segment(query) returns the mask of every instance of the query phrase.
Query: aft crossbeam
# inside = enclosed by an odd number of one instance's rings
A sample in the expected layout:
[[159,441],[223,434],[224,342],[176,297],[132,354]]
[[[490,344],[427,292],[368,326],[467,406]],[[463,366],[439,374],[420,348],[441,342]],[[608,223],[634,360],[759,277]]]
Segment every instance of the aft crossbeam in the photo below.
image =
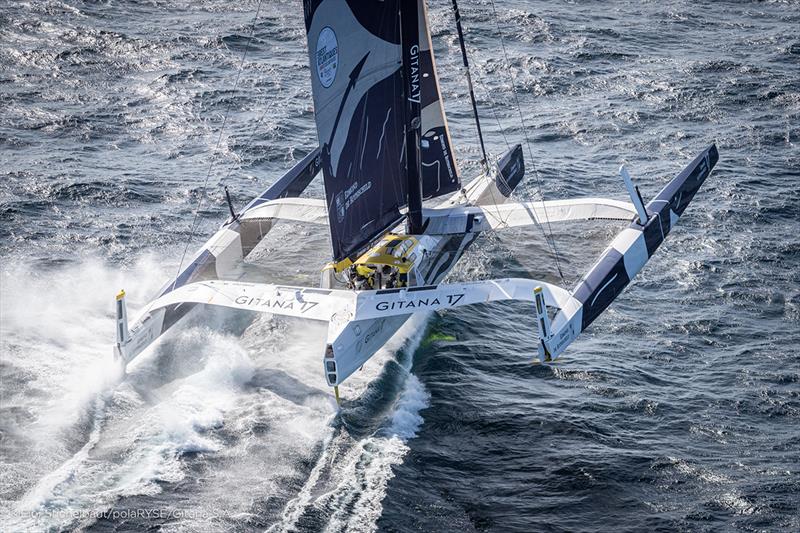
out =
[[582,198],[576,199],[529,202],[511,202],[497,205],[475,206],[459,206],[447,208],[426,209],[423,214],[429,221],[426,230],[427,234],[463,234],[542,224],[546,221],[550,223],[601,220],[631,221],[636,214],[636,210],[631,203],[605,198]]

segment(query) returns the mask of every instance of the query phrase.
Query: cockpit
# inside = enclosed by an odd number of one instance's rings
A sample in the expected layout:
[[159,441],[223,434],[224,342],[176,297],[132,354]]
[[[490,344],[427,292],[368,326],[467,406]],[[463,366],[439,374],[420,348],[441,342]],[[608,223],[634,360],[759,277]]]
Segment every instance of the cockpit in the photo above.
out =
[[357,290],[396,288],[409,286],[409,273],[413,267],[416,257],[414,250],[419,242],[413,237],[390,234],[356,260],[347,271],[351,287]]
[[373,290],[406,287],[413,284],[414,276],[413,270],[417,256],[415,250],[418,244],[418,240],[412,236],[389,234],[353,262],[348,261],[330,266],[326,269],[342,275],[335,277],[349,288],[356,290]]

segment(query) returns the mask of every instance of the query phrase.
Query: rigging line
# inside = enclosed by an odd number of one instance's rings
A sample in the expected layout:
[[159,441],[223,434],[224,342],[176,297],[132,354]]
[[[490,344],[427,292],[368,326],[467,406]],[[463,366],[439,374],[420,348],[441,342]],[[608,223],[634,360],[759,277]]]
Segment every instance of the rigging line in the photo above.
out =
[[[548,230],[549,236],[546,240],[553,253],[557,269],[562,280],[564,280],[564,276],[560,264],[560,258],[553,234],[545,202],[544,190],[542,186],[541,179],[533,154],[526,126],[516,90],[516,84],[511,76],[512,91],[519,114],[524,136],[534,170],[537,182],[537,186],[542,199],[542,205]],[[494,0],[490,0],[491,2],[495,23],[500,39],[506,65],[510,67],[503,33],[499,23],[495,4]]]
[[457,0],[452,0],[452,4],[455,17],[458,36],[462,55],[463,65],[465,68],[474,117],[483,158],[481,162],[485,171],[488,170],[488,160],[486,152],[482,133],[480,125],[480,121],[473,86],[463,32],[461,22],[461,17],[457,2]]
[[[482,77],[480,73],[480,68],[476,70],[477,81],[483,90],[489,102],[491,109],[507,147],[511,148],[496,109],[496,104]],[[556,258],[556,266],[563,280],[563,277],[558,260],[557,250],[554,250],[547,233],[538,219],[534,217],[533,221],[541,233],[544,240],[548,247]],[[503,217],[492,188],[489,191],[497,211],[494,215],[501,222],[503,226],[507,226],[507,218]],[[503,181],[507,188],[510,189],[505,179],[499,171],[499,169],[495,169],[495,177]],[[541,192],[541,183],[539,180],[539,187]],[[528,143],[529,153],[531,153],[530,146]],[[536,171],[535,162],[532,162]],[[538,181],[538,169],[536,175]],[[512,215],[508,213],[508,219]]]
[[[490,108],[492,110],[508,149],[510,149],[510,143],[509,143],[495,108],[495,104],[486,85],[480,75],[480,71],[476,70],[478,83],[484,91],[490,103]],[[538,219],[534,218],[534,222],[535,224],[541,232],[545,242],[548,243],[548,236]],[[502,174],[498,172],[497,175],[503,182],[507,189],[511,189]],[[499,213],[499,207],[497,217],[502,221],[502,223],[507,225],[507,218],[505,221]],[[511,214],[509,213],[508,217],[510,218]]]
[[[511,147],[497,112],[496,103],[492,97],[490,92],[481,75],[479,67],[475,72],[478,85],[481,87],[489,103],[489,107],[491,110],[507,148],[510,149]],[[490,188],[489,190],[493,200],[498,207],[495,215],[504,227],[508,227],[508,219],[512,216],[510,211],[505,219],[502,215],[499,206],[496,202],[493,190]],[[499,168],[495,168],[495,175],[496,179],[501,181],[508,191],[512,190],[507,181],[499,170]],[[542,233],[543,238],[547,243],[547,236],[542,226],[537,219],[533,219],[536,225]]]
[[[275,106],[274,102],[279,98],[276,98],[271,100],[268,106],[264,110],[253,126],[247,139],[243,147],[243,152],[250,148],[254,137],[260,126],[269,111],[270,112]],[[233,171],[236,164],[231,164],[224,178],[218,181],[217,186],[226,184],[228,179]],[[278,87],[278,96],[282,95],[282,87]]]
[[[478,137],[483,156],[481,163],[485,175],[489,178],[490,172],[490,168],[481,130],[480,125],[476,99],[474,92],[469,63],[469,57],[464,40],[461,22],[461,15],[457,4],[457,0],[453,0],[453,7],[456,20],[463,63],[466,69],[468,83],[473,112],[475,118]],[[488,91],[483,83],[478,69],[477,73],[478,80],[487,96],[492,111],[502,136],[507,147],[509,147],[508,140]],[[492,198],[492,203],[496,208],[496,217],[504,226],[507,225],[507,220],[503,218],[500,208],[494,193],[494,187],[490,187],[488,190]],[[499,178],[505,182],[504,178],[497,168],[493,168],[495,179]]]
[[[501,134],[508,149],[512,148],[511,147],[503,127],[496,109],[496,103],[492,97],[490,92],[481,75],[479,67],[476,71],[476,78],[478,83],[483,90],[488,101],[491,110],[497,123]],[[534,222],[540,231],[545,242],[552,251],[552,249],[549,243],[548,236],[539,220],[534,217]],[[507,226],[507,221],[511,216],[510,212],[505,220],[500,212],[500,209],[498,205],[496,216],[504,226]],[[500,171],[495,174],[504,184],[510,191],[510,187]],[[493,190],[489,189],[491,196],[496,205],[496,198],[494,197]]]
[[[172,290],[174,290],[183,265],[188,248],[194,236],[201,207],[205,197],[206,189],[210,176],[212,172],[223,134],[232,106],[232,101],[228,101],[223,120],[209,165],[208,171],[204,181],[197,207],[194,214],[189,237],[184,248],[177,272],[172,284]],[[232,92],[236,92],[244,65],[254,33],[256,23],[260,14],[262,0],[259,0],[246,45],[237,72]]]
[[[478,84],[481,86],[489,103],[490,108],[496,121],[507,148],[509,151],[511,147],[503,127],[496,109],[496,105],[489,91],[480,74],[480,69],[476,69]],[[497,166],[495,177],[502,182],[506,189],[513,193],[506,179]],[[512,216],[510,212],[504,220],[498,204],[496,216],[500,221],[504,227],[508,227],[508,219]],[[547,235],[538,220],[534,219],[535,224],[542,233],[543,237],[547,243]],[[495,204],[496,202],[493,191],[490,187],[489,191]],[[494,163],[497,165],[497,161]]]
[[476,71],[477,81],[480,86],[483,90],[485,96],[489,103],[489,108],[490,108],[497,123],[500,132],[508,150],[511,147],[503,127],[500,120],[495,106],[495,102],[491,95],[480,74],[480,70],[478,68]]

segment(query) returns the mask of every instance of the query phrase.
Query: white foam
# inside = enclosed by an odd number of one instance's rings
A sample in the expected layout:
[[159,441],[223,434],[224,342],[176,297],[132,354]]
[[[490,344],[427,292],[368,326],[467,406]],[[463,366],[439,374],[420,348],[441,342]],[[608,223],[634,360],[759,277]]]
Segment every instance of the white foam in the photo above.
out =
[[[42,462],[24,476],[38,480],[13,507],[16,513],[9,525],[18,530],[74,527],[76,513],[105,512],[126,496],[159,494],[162,482],[180,482],[186,475],[186,454],[210,454],[230,458],[226,468],[182,503],[163,498],[163,506],[190,505],[220,514],[248,513],[253,500],[273,494],[291,498],[276,529],[290,529],[309,507],[326,503],[334,509],[329,525],[372,530],[381,512],[387,484],[408,450],[406,441],[414,436],[423,422],[420,412],[430,401],[422,383],[408,371],[413,361],[410,356],[422,340],[427,317],[415,317],[342,389],[350,401],[369,391],[387,364],[400,364],[405,372],[403,388],[383,427],[374,434],[356,442],[345,432],[335,434],[331,423],[337,410],[321,372],[320,356],[324,348],[325,325],[277,320],[267,316],[258,317],[241,338],[219,333],[210,328],[185,325],[170,333],[168,342],[128,369],[129,377],[117,384],[111,353],[114,326],[113,295],[121,288],[127,288],[133,316],[172,271],[144,258],[125,273],[94,260],[41,275],[19,268],[2,272],[3,343],[22,350],[10,362],[35,376],[36,387],[47,393],[35,398],[10,398],[36,414],[35,423],[18,429],[36,441]],[[308,480],[295,495],[287,495],[286,480],[308,475]],[[83,443],[76,453],[59,435],[66,431]],[[219,428],[238,437],[232,444],[219,439]],[[197,323],[213,324],[213,313]],[[270,433],[250,434],[266,425]],[[190,523],[202,529],[202,518]],[[310,474],[303,473],[308,463],[313,464]],[[81,438],[81,425],[89,424]]]
[[[68,528],[77,513],[107,510],[120,496],[158,493],[160,481],[179,481],[185,474],[180,458],[187,453],[215,452],[223,445],[210,434],[223,423],[226,411],[235,405],[238,391],[253,376],[253,364],[237,340],[199,327],[182,330],[174,340],[175,348],[187,362],[177,361],[176,375],[186,375],[155,390],[137,389],[153,369],[134,370],[126,382],[118,385],[119,371],[112,358],[114,294],[122,287],[137,287],[129,293],[134,309],[152,295],[166,274],[149,259],[140,260],[129,272],[107,267],[99,260],[89,259],[81,264],[40,274],[20,266],[2,271],[2,350],[13,355],[8,361],[18,373],[35,376],[33,383],[23,385],[19,394],[8,394],[9,405],[18,404],[36,417],[28,426],[11,428],[34,443],[34,450],[19,449],[14,459],[31,465],[21,482],[39,479],[14,506],[13,529]],[[84,443],[76,453],[70,446],[78,438]],[[31,386],[40,394],[24,394]],[[81,436],[87,423],[86,436]]]
[[[224,446],[211,431],[223,425],[226,412],[235,405],[238,391],[252,376],[253,366],[247,355],[234,339],[199,329],[187,329],[178,340],[179,350],[197,341],[205,345],[204,353],[185,352],[206,357],[206,362],[200,371],[174,381],[152,392],[156,397],[137,402],[126,396],[138,394],[130,387],[123,385],[113,395],[126,397],[125,404],[134,408],[127,412],[111,409],[111,398],[105,408],[106,413],[95,421],[96,426],[87,444],[60,467],[40,480],[18,505],[19,515],[35,517],[37,527],[69,527],[69,514],[51,514],[55,511],[83,512],[108,510],[121,497],[135,495],[151,495],[161,492],[160,482],[179,482],[186,476],[182,458],[187,453],[217,452]],[[61,517],[61,522],[41,522],[41,517]],[[129,379],[135,381],[138,376],[132,375]]]
[[416,435],[423,422],[420,411],[429,406],[430,395],[417,377],[409,372],[413,362],[412,355],[419,346],[424,336],[429,315],[414,315],[387,346],[396,349],[397,342],[402,342],[408,355],[402,363],[407,373],[403,390],[389,417],[389,425],[374,435],[361,441],[356,448],[356,460],[348,464],[336,497],[340,500],[326,530],[331,531],[375,531],[382,512],[382,504],[389,481],[394,477],[393,466],[401,464],[409,448],[406,442]]
[[[355,442],[345,430],[340,431],[335,438],[328,440],[311,474],[299,493],[285,508],[281,520],[270,528],[269,532],[288,531],[295,529],[298,520],[309,507],[333,510],[325,531],[373,531],[382,512],[382,503],[389,482],[394,475],[393,467],[401,463],[408,450],[407,440],[415,436],[423,422],[420,411],[429,405],[429,395],[418,378],[409,372],[413,362],[412,355],[423,339],[426,323],[430,315],[416,315],[409,320],[366,365],[363,372],[355,374],[347,384],[348,398],[352,397],[354,390],[363,394],[371,386],[377,386],[374,380],[388,362],[395,360],[400,363],[405,375],[402,391],[387,418],[386,424],[374,434]],[[405,356],[398,355],[401,349]]]
[[0,277],[0,351],[15,354],[6,360],[19,369],[35,376],[34,386],[47,394],[7,398],[3,401],[17,402],[38,417],[35,425],[25,430],[47,434],[75,423],[89,402],[100,392],[118,380],[120,369],[113,363],[112,346],[114,339],[114,295],[123,286],[137,286],[138,290],[131,295],[134,306],[139,305],[156,290],[153,279],[164,279],[152,259],[145,257],[127,271],[107,267],[98,259],[89,259],[77,265],[42,273],[25,265],[5,265]]
[[388,433],[403,440],[407,440],[416,436],[417,432],[422,425],[423,421],[420,411],[429,406],[430,395],[424,386],[414,374],[409,374],[406,382],[406,386],[392,416]]

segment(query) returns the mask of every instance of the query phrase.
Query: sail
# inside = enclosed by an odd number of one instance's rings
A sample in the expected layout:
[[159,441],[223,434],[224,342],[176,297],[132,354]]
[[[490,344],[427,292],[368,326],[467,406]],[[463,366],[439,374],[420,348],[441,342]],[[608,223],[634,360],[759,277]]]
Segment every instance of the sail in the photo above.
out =
[[418,0],[420,59],[420,66],[422,71],[421,94],[421,164],[424,198],[432,198],[453,192],[461,188],[454,155],[451,145],[449,132],[440,94],[438,79],[428,23],[427,10],[425,0]]
[[407,181],[403,164],[404,128],[399,9],[401,0],[368,1],[356,0],[303,0],[307,34],[315,115],[319,140],[334,259],[338,261],[351,255],[402,218],[400,211],[407,203]]

